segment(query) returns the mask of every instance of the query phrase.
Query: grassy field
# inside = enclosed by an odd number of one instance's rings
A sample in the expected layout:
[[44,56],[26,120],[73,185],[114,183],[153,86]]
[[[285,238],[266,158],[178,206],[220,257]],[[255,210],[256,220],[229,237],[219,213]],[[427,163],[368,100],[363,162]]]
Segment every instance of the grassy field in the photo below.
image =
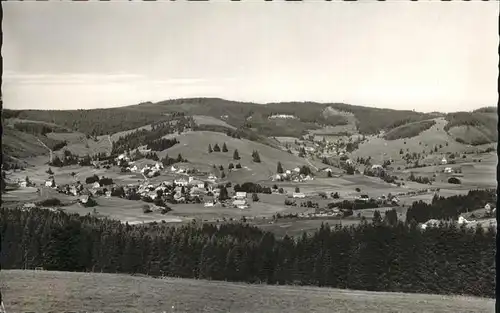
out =
[[[193,164],[223,165],[225,169],[225,173],[229,175],[228,178],[237,182],[240,181],[246,177],[255,181],[264,179],[268,179],[271,175],[276,173],[277,162],[280,161],[284,168],[291,168],[308,164],[306,160],[281,150],[275,149],[266,145],[243,139],[237,139],[218,132],[203,131],[187,132],[176,137],[180,143],[157,154],[161,158],[167,154],[172,157],[176,157],[180,153]],[[249,174],[242,171],[234,175],[229,174],[227,167],[229,163],[237,164],[238,162],[249,169]],[[209,143],[213,147],[216,143],[222,148],[224,141],[228,148],[228,152],[218,152],[208,153],[208,147]],[[252,153],[255,149],[259,152],[261,163],[256,163],[252,161]],[[241,159],[239,161],[233,160],[233,153],[236,148]],[[321,166],[317,162],[315,166]]]
[[357,291],[326,288],[285,286],[253,285],[223,282],[169,278],[159,279],[118,274],[77,273],[41,271],[3,270],[0,274],[0,285],[4,298],[5,307],[8,312],[86,311],[91,312],[141,312],[263,312],[267,313],[280,312],[397,312],[401,313],[412,312],[454,312],[494,312],[495,300],[479,298],[467,297]]
[[381,162],[381,158],[386,159],[401,160],[400,150],[411,153],[415,152],[429,154],[429,151],[436,146],[443,145],[431,157],[439,159],[448,152],[455,153],[457,152],[462,153],[466,151],[475,151],[478,149],[484,149],[492,145],[487,145],[474,147],[457,142],[443,129],[447,123],[444,118],[437,118],[435,125],[428,129],[423,131],[417,136],[410,138],[391,140],[386,140],[381,136],[366,136],[367,141],[359,145],[359,149],[353,152],[353,158],[371,156],[374,162]]
[[194,115],[193,118],[196,124],[199,125],[212,125],[223,126],[230,129],[236,129],[235,127],[229,124],[224,121],[210,116],[198,115]]

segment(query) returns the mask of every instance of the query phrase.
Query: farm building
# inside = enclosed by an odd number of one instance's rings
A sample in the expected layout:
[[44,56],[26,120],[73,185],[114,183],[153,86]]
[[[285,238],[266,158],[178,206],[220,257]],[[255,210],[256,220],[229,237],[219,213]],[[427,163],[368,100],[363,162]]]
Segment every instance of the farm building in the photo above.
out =
[[214,201],[212,200],[208,200],[204,202],[204,207],[213,207],[214,205]]
[[420,225],[421,230],[422,229],[425,229],[429,227],[435,227],[439,225],[440,221],[435,219],[432,219]]
[[303,193],[293,193],[293,198],[305,198],[305,194]]
[[207,179],[208,181],[212,182],[216,182],[217,178],[217,177],[212,174],[210,174]]
[[444,156],[441,161],[441,164],[446,165],[448,163],[446,158]]
[[174,184],[178,186],[187,186],[189,181],[184,178],[174,179]]
[[242,200],[247,198],[247,193],[245,192],[236,192],[236,195],[233,197],[238,200]]
[[365,201],[369,201],[369,199],[370,199],[368,195],[364,194],[362,196],[361,194],[358,198],[358,200]]
[[496,210],[496,204],[492,203],[487,203],[484,208],[486,213],[489,214],[494,213]]
[[247,201],[245,200],[234,200],[232,204],[233,204],[233,206],[240,209],[244,209],[249,207]]
[[56,187],[56,184],[54,178],[52,177],[53,178],[48,178],[50,179],[46,181],[45,184],[46,187]]

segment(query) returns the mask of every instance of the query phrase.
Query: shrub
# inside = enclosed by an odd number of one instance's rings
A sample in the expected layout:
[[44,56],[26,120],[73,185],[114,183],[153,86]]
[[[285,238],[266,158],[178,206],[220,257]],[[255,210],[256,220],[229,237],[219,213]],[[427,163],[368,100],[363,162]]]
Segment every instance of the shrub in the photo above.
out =
[[40,206],[46,207],[55,206],[60,206],[61,204],[61,203],[60,199],[54,198],[50,198],[41,201],[37,203]]
[[86,178],[85,180],[86,184],[92,184],[99,181],[99,177],[98,176],[94,174],[95,175]]
[[448,179],[448,183],[453,184],[461,184],[461,183],[460,179],[459,179],[455,177],[451,177]]
[[146,204],[142,206],[142,209],[144,214],[150,213],[153,211],[151,210],[149,205]]

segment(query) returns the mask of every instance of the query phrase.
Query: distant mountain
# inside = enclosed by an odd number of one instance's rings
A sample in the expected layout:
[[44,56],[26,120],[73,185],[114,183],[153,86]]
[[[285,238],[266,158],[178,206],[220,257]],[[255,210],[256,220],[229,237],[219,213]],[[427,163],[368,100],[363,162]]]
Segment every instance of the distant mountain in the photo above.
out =
[[[376,135],[383,131],[388,139],[413,137],[432,126],[432,119],[444,117],[447,122],[445,129],[451,138],[463,143],[475,145],[498,141],[497,124],[497,111],[495,107],[486,107],[470,112],[461,112],[446,114],[437,112],[429,113],[358,106],[341,103],[288,102],[261,104],[226,100],[218,98],[188,98],[162,101],[155,103],[149,102],[116,108],[84,110],[3,110],[4,128],[10,128],[4,135],[3,148],[14,157],[23,157],[43,153],[47,148],[40,148],[39,140],[44,140],[51,145],[63,145],[63,141],[55,141],[54,138],[86,137],[100,143],[95,148],[101,150],[110,149],[109,140],[100,139],[96,137],[111,135],[171,120],[177,116],[196,116],[192,126],[194,130],[224,132],[275,147],[278,143],[272,138],[279,137],[294,137],[299,138],[314,130],[348,128],[351,134]],[[84,151],[89,144],[79,138],[81,142],[78,151]],[[46,136],[52,133],[71,133],[64,136]],[[29,152],[23,153],[17,146],[19,142]]]

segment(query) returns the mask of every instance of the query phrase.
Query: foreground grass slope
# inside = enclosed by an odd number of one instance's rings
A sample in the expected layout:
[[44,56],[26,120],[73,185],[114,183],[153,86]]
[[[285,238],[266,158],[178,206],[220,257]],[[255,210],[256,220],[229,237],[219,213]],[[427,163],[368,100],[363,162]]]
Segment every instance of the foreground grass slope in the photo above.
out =
[[4,296],[5,306],[8,312],[88,311],[93,312],[251,312],[273,313],[278,312],[384,312],[454,312],[494,312],[495,300],[469,297],[454,297],[419,294],[390,293],[342,290],[327,288],[261,285],[250,285],[234,283],[170,278],[162,279],[113,274],[10,270],[2,270],[0,274],[0,287]]

